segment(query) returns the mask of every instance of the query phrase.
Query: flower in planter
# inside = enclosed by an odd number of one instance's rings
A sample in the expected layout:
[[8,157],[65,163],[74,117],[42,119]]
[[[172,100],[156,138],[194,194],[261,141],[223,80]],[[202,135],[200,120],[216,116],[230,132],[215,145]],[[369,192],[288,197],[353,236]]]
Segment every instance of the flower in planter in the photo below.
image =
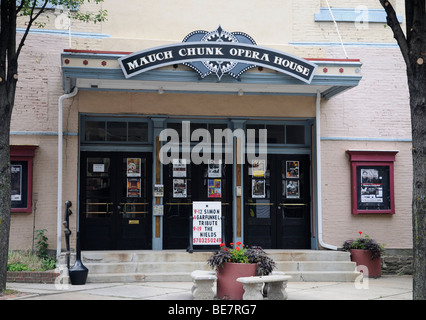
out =
[[379,258],[384,252],[384,244],[380,244],[378,243],[367,235],[362,236],[363,231],[359,231],[360,237],[354,240],[353,239],[349,240],[347,240],[343,243],[342,250],[345,251],[349,251],[352,249],[368,250],[372,252],[372,255],[371,259]]
[[207,261],[212,270],[223,266],[223,264],[227,262],[236,263],[244,263],[248,264],[255,263],[257,264],[257,275],[269,275],[276,266],[276,265],[272,258],[268,257],[265,251],[260,247],[251,247],[244,245],[239,241],[234,245],[237,245],[233,249],[234,243],[230,243],[231,247],[229,249],[223,242],[220,246],[220,249],[213,254]]

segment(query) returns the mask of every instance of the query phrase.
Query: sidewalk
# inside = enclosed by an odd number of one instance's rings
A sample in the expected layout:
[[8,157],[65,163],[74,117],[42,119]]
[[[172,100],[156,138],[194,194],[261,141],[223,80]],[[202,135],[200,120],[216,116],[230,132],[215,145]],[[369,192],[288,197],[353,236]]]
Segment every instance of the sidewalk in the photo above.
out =
[[[71,286],[62,288],[53,284],[7,283],[7,289],[12,289],[26,294],[9,298],[9,300],[192,300],[191,288],[192,282],[143,282],[141,283],[89,283],[85,285]],[[289,282],[287,286],[288,300],[412,300],[412,276],[383,276],[377,279],[368,279],[362,283],[352,282]]]

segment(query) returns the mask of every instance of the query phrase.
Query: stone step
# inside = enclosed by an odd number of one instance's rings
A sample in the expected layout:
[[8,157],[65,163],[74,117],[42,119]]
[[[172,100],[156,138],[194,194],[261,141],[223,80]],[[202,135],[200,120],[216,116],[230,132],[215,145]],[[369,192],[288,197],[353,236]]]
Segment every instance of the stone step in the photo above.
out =
[[[141,250],[137,251],[82,251],[82,259],[85,266],[89,269],[88,282],[135,282],[158,281],[191,281],[190,273],[194,270],[211,270],[207,264],[207,260],[213,252],[195,252],[191,254],[183,250],[166,250],[160,251]],[[268,254],[277,264],[277,271],[281,271],[293,277],[291,281],[353,281],[361,274],[356,269],[355,263],[351,262],[349,253],[345,252],[318,250],[265,250]]]
[[[94,263],[84,263],[91,273],[142,273],[165,272],[187,272],[195,270],[209,270],[209,267],[205,261],[198,262],[138,262]],[[351,271],[355,270],[356,264],[349,261],[276,261],[276,270],[286,272],[309,271]]]
[[169,273],[165,272],[145,273],[109,273],[91,274],[90,270],[87,279],[87,283],[120,283],[143,282],[190,282],[192,281],[190,273],[184,272],[173,272]]
[[97,263],[95,262],[104,263],[129,262],[173,262],[202,261],[206,261],[211,256],[212,252],[197,252],[191,254],[182,250],[165,250],[161,251],[143,250],[137,251],[86,251],[82,252],[82,257],[83,263]]
[[[141,262],[148,261],[155,262],[206,261],[211,256],[212,252],[197,252],[191,253],[181,250],[164,250],[160,251],[146,250],[140,250],[138,251],[83,251],[82,254],[83,263],[98,262],[106,263],[113,262]],[[271,258],[272,258],[276,261],[346,261],[350,260],[350,252],[317,250],[270,250],[265,250]]]
[[[191,282],[192,280],[189,272],[171,272],[141,273],[112,273],[94,274],[89,272],[87,280],[88,283],[120,283],[143,282]],[[297,282],[354,282],[358,277],[362,277],[361,273],[353,271],[352,272],[338,271],[308,271],[304,272],[286,272],[285,274],[293,277],[288,281]]]

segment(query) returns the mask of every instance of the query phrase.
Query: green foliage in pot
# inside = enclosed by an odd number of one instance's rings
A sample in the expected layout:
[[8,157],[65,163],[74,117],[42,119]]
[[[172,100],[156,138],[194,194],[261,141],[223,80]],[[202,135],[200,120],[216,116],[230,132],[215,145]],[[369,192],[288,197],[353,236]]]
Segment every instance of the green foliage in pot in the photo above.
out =
[[371,260],[372,259],[379,258],[384,252],[384,244],[380,244],[378,243],[367,235],[362,236],[362,231],[359,231],[360,237],[354,240],[352,238],[351,240],[347,240],[343,243],[342,250],[345,251],[349,251],[352,249],[368,250],[372,252]]
[[238,263],[257,263],[257,275],[269,275],[276,266],[276,265],[272,258],[268,257],[266,252],[260,247],[249,247],[244,245],[240,242],[237,242],[235,248],[232,247],[235,243],[231,243],[231,248],[227,247],[223,242],[220,246],[220,250],[215,252],[207,261],[207,262],[212,269],[216,269],[223,266],[223,264],[227,262]]

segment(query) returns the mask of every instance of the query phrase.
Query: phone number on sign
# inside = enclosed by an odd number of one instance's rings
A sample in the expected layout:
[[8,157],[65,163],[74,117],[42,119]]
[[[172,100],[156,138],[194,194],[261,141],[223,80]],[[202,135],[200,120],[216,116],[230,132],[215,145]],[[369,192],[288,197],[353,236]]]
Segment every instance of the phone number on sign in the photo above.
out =
[[197,238],[193,238],[193,243],[196,244],[221,244],[222,242],[221,238],[211,238],[195,237]]

